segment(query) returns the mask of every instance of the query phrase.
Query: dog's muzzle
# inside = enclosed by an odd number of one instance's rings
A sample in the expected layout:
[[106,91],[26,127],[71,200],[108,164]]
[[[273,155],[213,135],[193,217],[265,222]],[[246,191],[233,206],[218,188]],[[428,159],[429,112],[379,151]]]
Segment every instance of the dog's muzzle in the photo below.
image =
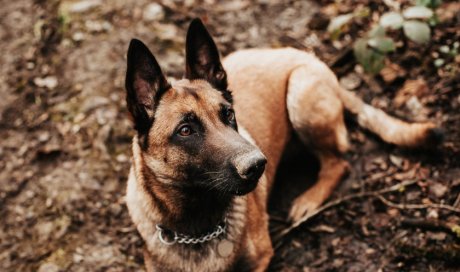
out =
[[265,167],[267,160],[263,154],[259,150],[255,150],[248,155],[242,156],[236,159],[235,167],[239,176],[238,184],[237,184],[235,189],[234,194],[239,195],[243,195],[248,193],[255,189],[256,186],[265,169]]

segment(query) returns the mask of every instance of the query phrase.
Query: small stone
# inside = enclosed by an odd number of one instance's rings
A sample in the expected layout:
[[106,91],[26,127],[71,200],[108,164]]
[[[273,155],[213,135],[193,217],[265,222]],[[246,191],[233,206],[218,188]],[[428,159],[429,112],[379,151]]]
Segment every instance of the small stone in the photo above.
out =
[[35,67],[35,63],[33,62],[27,62],[26,64],[26,68],[29,70],[33,70]]
[[99,21],[89,20],[85,22],[85,26],[88,31],[95,33],[97,33],[111,30],[112,28],[112,26],[109,22],[105,21]]
[[60,271],[59,267],[55,264],[54,263],[50,263],[46,262],[39,266],[38,272],[56,272]]
[[129,160],[128,156],[127,156],[123,154],[118,154],[116,158],[117,162],[123,163],[128,161]]
[[365,251],[366,255],[371,255],[375,253],[377,251],[375,249],[371,248],[367,248]]
[[46,76],[48,77],[40,78],[38,77],[33,80],[34,84],[39,87],[44,87],[51,90],[57,87],[58,83],[57,77],[53,76]]
[[50,138],[50,133],[47,131],[43,132],[38,135],[38,140],[41,142],[47,142]]
[[75,3],[70,6],[69,11],[69,12],[74,13],[82,13],[87,11],[102,4],[101,0],[84,0]]
[[160,4],[154,3],[150,3],[152,4],[147,5],[143,13],[143,19],[146,21],[156,21],[160,20],[164,18],[164,12],[163,8]]
[[345,76],[341,78],[340,79],[340,83],[345,89],[352,90],[358,88],[361,84],[361,78],[355,73],[350,73]]
[[50,238],[52,231],[53,233],[54,227],[53,222],[39,222],[35,227],[38,238],[40,242],[44,242],[48,240]]
[[72,35],[72,40],[76,42],[80,42],[84,40],[85,36],[84,33],[81,32],[77,32]]
[[92,97],[88,97],[83,103],[81,110],[81,112],[86,113],[97,108],[107,105],[111,101],[107,98],[102,96],[94,96]]
[[78,253],[74,253],[73,256],[73,262],[75,263],[79,263],[83,261],[84,260],[84,256]]

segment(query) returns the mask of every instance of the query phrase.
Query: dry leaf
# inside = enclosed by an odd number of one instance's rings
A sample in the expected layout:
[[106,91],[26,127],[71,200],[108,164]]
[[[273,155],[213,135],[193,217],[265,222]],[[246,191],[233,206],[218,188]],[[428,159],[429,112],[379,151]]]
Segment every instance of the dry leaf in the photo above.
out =
[[428,87],[425,80],[422,78],[418,78],[420,79],[412,80],[407,80],[404,85],[401,89],[397,91],[396,95],[393,101],[396,107],[400,107],[406,103],[410,98],[414,96],[418,98],[420,98],[427,94],[429,91]]
[[384,68],[380,71],[380,74],[385,82],[387,83],[391,83],[392,82],[399,77],[403,77],[407,74],[406,70],[397,64],[387,61]]

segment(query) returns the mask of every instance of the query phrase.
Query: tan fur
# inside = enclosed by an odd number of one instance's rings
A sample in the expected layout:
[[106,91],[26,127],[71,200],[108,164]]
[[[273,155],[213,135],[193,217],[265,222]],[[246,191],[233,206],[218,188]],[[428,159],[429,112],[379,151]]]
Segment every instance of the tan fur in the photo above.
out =
[[380,136],[384,141],[402,146],[415,147],[425,144],[430,130],[436,126],[431,123],[422,123],[410,124],[389,116],[385,113],[366,104],[354,94],[342,88],[333,72],[322,62],[311,54],[290,48],[281,49],[254,49],[239,51],[228,56],[224,61],[229,81],[229,88],[233,91],[236,111],[239,115],[239,121],[247,128],[268,159],[266,173],[270,188],[271,187],[279,160],[293,128],[303,142],[311,147],[317,154],[321,163],[319,179],[316,185],[296,199],[290,213],[291,219],[297,220],[305,214],[314,210],[325,201],[343,176],[347,174],[349,166],[339,155],[347,151],[349,147],[347,133],[343,118],[344,108],[357,115],[359,124]]
[[233,134],[216,118],[217,106],[225,102],[219,93],[203,80],[178,80],[163,96],[155,112],[155,121],[148,137],[148,150],[141,150],[141,140],[136,136],[133,141],[133,162],[129,177],[126,201],[133,221],[146,244],[145,260],[147,271],[228,271],[239,257],[245,255],[255,271],[264,271],[268,267],[273,251],[268,230],[267,200],[282,153],[294,130],[317,154],[321,163],[318,183],[295,200],[290,216],[295,220],[315,209],[328,198],[334,188],[349,169],[348,163],[339,156],[349,148],[342,110],[347,109],[358,116],[359,123],[389,142],[406,146],[416,146],[423,142],[432,124],[409,124],[395,119],[365,104],[353,94],[340,87],[335,76],[330,69],[313,55],[291,48],[279,49],[258,49],[239,51],[227,57],[223,63],[228,76],[229,88],[233,93],[240,135],[250,143],[260,148],[268,160],[265,172],[255,190],[245,196],[233,198],[227,217],[228,229],[224,238],[232,242],[235,247],[231,255],[223,259],[215,253],[218,240],[210,241],[206,246],[207,252],[202,254],[181,246],[168,247],[159,242],[155,225],[170,219],[166,215],[180,213],[181,205],[175,198],[176,194],[165,186],[182,177],[179,170],[180,163],[187,159],[182,152],[166,140],[183,112],[193,109],[213,132],[207,139],[207,145],[238,147],[237,137],[227,138]]

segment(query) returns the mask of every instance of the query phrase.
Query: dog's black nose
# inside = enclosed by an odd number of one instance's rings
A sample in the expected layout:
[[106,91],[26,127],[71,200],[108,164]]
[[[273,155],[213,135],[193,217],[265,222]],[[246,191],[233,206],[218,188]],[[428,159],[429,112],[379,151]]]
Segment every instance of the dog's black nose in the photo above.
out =
[[241,171],[242,177],[245,179],[253,181],[259,179],[263,173],[264,172],[267,161],[265,157],[259,157],[250,162],[246,168]]

